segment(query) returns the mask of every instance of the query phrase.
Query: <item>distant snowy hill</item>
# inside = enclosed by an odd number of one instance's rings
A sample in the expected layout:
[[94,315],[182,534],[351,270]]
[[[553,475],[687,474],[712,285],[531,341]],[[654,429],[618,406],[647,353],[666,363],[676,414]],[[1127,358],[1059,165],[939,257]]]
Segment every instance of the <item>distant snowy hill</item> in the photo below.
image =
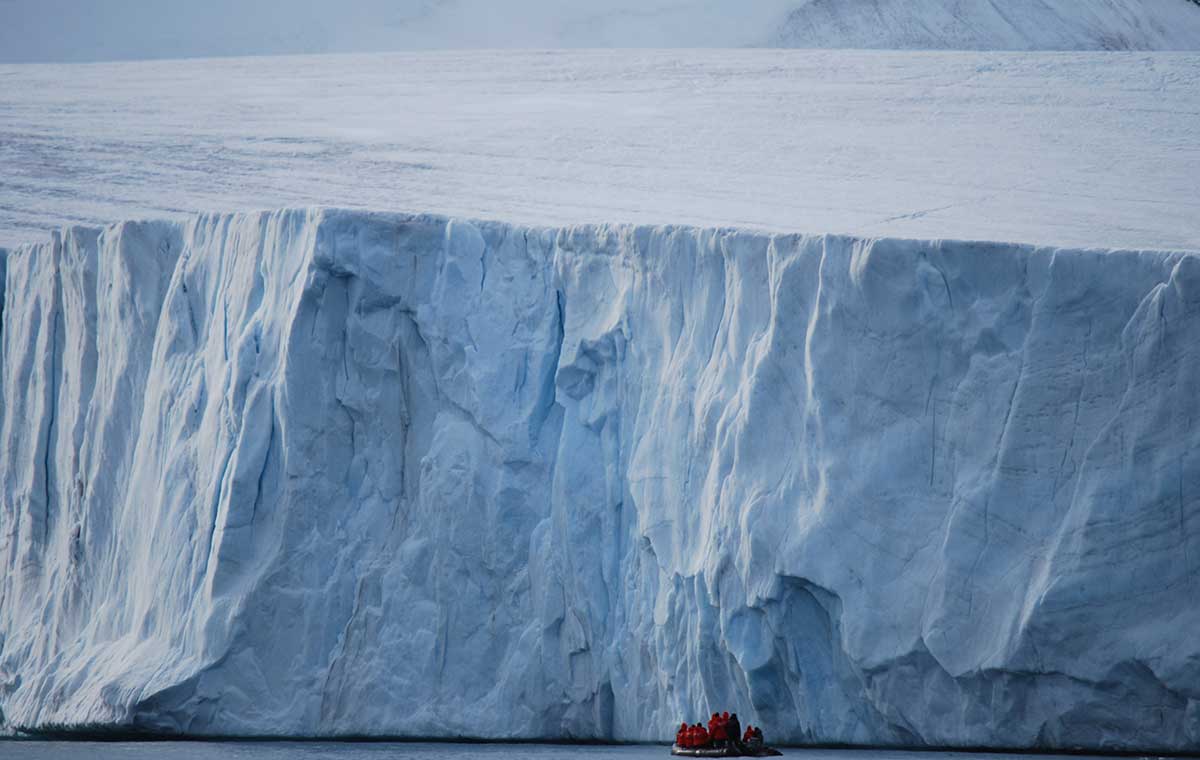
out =
[[773,43],[782,46],[825,48],[829,47],[927,49],[1031,50],[1192,50],[1200,48],[1200,6],[1193,0],[919,0],[811,0],[791,12]]
[[301,53],[383,51],[440,48],[730,47],[762,46],[978,49],[1200,49],[1200,6],[1192,0],[703,0],[341,0],[210,0],[204,3],[179,0],[0,0],[0,62],[79,61]]

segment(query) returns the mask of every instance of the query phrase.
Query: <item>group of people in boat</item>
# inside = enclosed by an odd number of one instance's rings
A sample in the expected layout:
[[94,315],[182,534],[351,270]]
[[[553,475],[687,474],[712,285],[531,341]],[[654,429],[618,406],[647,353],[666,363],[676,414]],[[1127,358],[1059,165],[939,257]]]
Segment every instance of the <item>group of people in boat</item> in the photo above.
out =
[[761,728],[748,725],[743,734],[737,713],[731,714],[727,711],[722,713],[713,713],[706,727],[698,723],[692,725],[682,722],[676,736],[676,745],[685,749],[739,747],[758,748],[763,746],[763,735]]

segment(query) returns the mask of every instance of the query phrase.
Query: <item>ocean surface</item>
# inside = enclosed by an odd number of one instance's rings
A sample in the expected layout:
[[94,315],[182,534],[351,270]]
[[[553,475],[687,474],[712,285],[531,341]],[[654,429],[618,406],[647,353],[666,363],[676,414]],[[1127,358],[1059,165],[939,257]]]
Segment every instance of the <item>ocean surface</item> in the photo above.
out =
[[[93,760],[280,760],[296,758],[300,760],[516,760],[527,758],[538,760],[650,760],[670,757],[667,747],[660,745],[612,746],[578,745],[327,742],[254,741],[250,742],[104,742],[0,740],[0,757],[4,760],[58,760],[62,758],[85,758]],[[784,756],[813,760],[1026,760],[1024,755],[876,750],[812,750],[784,749]]]

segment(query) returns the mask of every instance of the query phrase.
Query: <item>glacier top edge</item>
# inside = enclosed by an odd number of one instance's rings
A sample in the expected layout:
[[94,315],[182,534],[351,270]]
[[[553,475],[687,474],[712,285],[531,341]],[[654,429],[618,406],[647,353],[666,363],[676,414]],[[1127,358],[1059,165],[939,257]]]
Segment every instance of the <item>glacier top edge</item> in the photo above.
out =
[[497,218],[486,218],[414,211],[390,211],[317,205],[234,211],[208,211],[185,214],[177,218],[148,217],[124,219],[105,224],[69,224],[51,232],[50,237],[39,242],[23,243],[11,248],[0,247],[0,273],[6,257],[21,255],[71,236],[96,236],[113,233],[131,225],[177,225],[181,228],[223,220],[301,216],[317,223],[347,219],[366,219],[385,223],[445,225],[453,223],[465,223],[481,229],[517,229],[564,239],[577,235],[607,234],[616,237],[635,237],[648,234],[663,235],[678,233],[695,235],[708,234],[721,237],[744,236],[781,241],[821,240],[841,243],[918,244],[1004,250],[1008,252],[1047,253],[1162,255],[1200,255],[1200,249],[1184,247],[1072,246],[979,238],[879,236],[831,232],[781,231],[750,226],[677,223],[641,223],[618,221],[599,223],[584,222],[573,224],[534,224],[513,222]]

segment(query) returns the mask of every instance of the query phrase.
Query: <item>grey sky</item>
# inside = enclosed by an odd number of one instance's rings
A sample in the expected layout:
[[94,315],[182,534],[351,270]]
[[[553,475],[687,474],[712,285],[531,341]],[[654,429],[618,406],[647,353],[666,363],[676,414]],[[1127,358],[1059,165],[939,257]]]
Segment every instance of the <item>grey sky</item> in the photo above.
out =
[[0,62],[113,60],[263,54],[335,52],[474,47],[600,47],[623,46],[674,47],[705,46],[737,47],[765,43],[798,0],[433,0],[0,0]]

